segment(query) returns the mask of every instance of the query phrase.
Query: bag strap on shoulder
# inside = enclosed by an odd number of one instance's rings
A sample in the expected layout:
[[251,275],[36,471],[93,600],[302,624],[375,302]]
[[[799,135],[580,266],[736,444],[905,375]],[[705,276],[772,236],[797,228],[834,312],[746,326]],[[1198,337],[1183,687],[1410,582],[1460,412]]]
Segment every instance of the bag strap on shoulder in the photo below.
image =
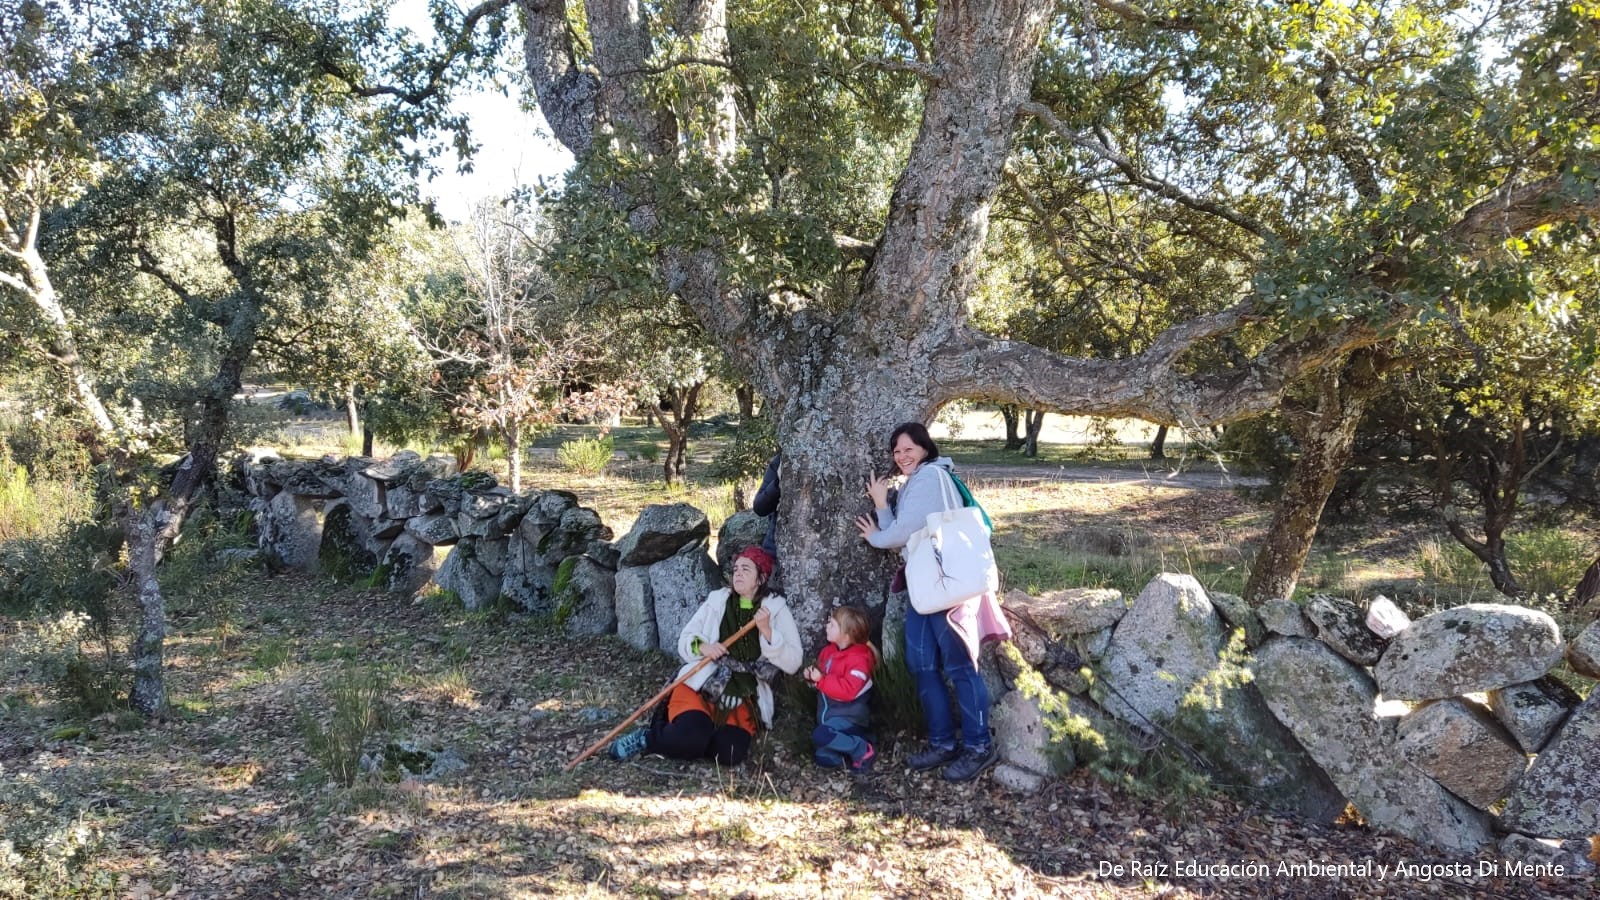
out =
[[987,529],[992,533],[993,529],[993,523],[986,511],[975,498],[965,483],[953,473],[947,471],[947,474],[958,492],[962,501],[962,507],[974,507],[978,509]]

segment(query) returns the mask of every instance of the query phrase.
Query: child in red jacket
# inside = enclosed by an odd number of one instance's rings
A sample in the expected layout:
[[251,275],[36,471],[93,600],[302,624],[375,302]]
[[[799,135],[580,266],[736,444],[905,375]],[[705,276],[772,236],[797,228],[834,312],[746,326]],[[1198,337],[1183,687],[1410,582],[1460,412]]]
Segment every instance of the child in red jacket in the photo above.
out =
[[870,623],[865,613],[853,607],[839,607],[832,612],[826,626],[827,643],[820,652],[816,665],[807,668],[803,675],[818,691],[818,723],[812,736],[817,764],[828,769],[847,765],[851,774],[865,774],[871,770],[876,754],[870,739],[868,699],[872,685],[871,676],[877,661],[877,652],[870,642]]

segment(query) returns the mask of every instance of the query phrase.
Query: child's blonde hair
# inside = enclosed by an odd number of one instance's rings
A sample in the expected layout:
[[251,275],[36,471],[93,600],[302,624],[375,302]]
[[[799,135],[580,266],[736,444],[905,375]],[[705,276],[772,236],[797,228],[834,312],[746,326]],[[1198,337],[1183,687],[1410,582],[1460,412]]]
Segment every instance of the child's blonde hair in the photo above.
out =
[[851,644],[862,644],[867,646],[873,657],[874,665],[881,661],[880,653],[871,641],[871,622],[867,614],[861,609],[851,606],[841,606],[834,609],[830,616],[837,624],[841,633],[850,639]]

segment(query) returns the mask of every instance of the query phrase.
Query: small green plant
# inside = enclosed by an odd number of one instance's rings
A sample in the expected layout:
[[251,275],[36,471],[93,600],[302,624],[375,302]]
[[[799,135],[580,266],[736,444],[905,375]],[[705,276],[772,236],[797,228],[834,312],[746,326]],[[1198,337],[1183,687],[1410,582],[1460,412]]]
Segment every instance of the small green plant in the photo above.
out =
[[610,435],[604,435],[594,438],[579,438],[565,442],[557,448],[556,454],[558,462],[569,471],[584,475],[592,475],[600,473],[610,461],[614,450],[614,441]]
[[108,872],[96,871],[93,864],[103,843],[102,830],[79,803],[25,774],[14,778],[0,779],[0,808],[6,811],[5,837],[0,837],[0,898],[55,896],[116,896],[116,877]]
[[1004,644],[998,650],[1010,657],[1021,673],[1017,680],[1017,689],[1037,703],[1053,742],[1066,750],[1098,779],[1142,799],[1160,801],[1169,815],[1183,811],[1192,799],[1209,795],[1213,790],[1208,779],[1186,760],[1179,749],[1164,741],[1147,746],[1136,743],[1127,731],[1108,721],[1097,723],[1071,709],[1067,695],[1055,689],[1036,671],[1024,661],[1014,645]]
[[363,748],[378,739],[389,728],[391,683],[387,675],[375,670],[362,668],[344,670],[331,677],[325,684],[330,712],[325,722],[303,706],[299,713],[300,726],[312,755],[333,780],[347,787],[353,784],[360,774]]
[[290,643],[286,638],[274,637],[266,640],[257,646],[252,653],[252,663],[256,669],[267,671],[275,670],[283,666],[287,662],[290,651]]
[[874,728],[884,733],[907,732],[919,732],[923,727],[922,709],[914,677],[910,674],[902,653],[882,659],[872,673],[873,687],[869,704]]
[[126,688],[126,675],[108,635],[90,615],[80,611],[69,611],[59,615],[23,623],[20,637],[14,644],[18,652],[6,662],[8,670],[25,674],[38,682],[52,687],[58,701],[87,716],[95,716],[120,709]]

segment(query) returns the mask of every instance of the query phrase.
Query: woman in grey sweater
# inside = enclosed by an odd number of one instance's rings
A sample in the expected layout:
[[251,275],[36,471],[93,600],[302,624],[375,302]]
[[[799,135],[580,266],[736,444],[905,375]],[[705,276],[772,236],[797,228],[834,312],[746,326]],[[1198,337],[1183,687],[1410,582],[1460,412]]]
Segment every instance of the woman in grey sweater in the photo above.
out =
[[[951,620],[968,612],[958,606],[955,610],[924,615],[907,605],[904,633],[905,660],[916,683],[928,732],[928,747],[912,755],[907,762],[914,771],[942,767],[945,780],[965,782],[976,777],[998,759],[989,730],[990,695],[976,667],[976,643],[954,627]],[[875,507],[875,517],[861,516],[856,521],[864,539],[879,549],[904,549],[911,536],[926,526],[926,516],[945,509],[943,480],[949,477],[954,464],[940,453],[924,425],[913,422],[896,427],[889,442],[896,471],[907,479],[892,497],[887,477],[874,477],[866,487]],[[960,720],[959,744],[946,678],[954,689]]]

